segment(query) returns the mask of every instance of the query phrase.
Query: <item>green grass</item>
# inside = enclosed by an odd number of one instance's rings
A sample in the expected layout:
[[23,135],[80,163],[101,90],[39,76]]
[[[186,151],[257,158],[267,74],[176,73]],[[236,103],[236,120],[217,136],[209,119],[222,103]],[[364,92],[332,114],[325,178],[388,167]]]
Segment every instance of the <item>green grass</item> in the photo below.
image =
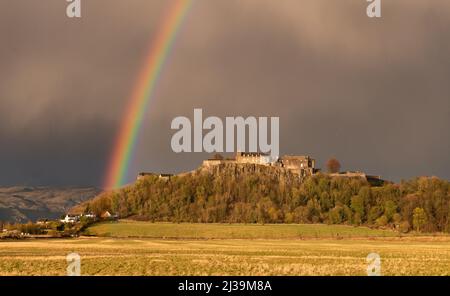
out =
[[357,227],[341,225],[305,224],[271,224],[267,225],[247,224],[200,224],[184,223],[180,224],[140,222],[124,220],[118,222],[110,222],[97,224],[87,229],[85,233],[87,235],[124,238],[126,237],[145,238],[163,238],[186,239],[290,239],[313,238],[339,238],[362,237],[388,237],[399,236],[398,232],[387,230],[382,230],[372,229],[365,227]]

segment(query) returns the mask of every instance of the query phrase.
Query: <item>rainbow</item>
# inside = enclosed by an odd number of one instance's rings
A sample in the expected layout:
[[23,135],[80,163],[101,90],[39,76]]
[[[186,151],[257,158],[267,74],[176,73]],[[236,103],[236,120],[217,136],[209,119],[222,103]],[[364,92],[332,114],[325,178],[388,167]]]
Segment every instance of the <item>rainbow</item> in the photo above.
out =
[[103,187],[105,189],[112,189],[120,187],[126,183],[127,173],[140,129],[149,103],[153,95],[162,71],[176,39],[177,34],[192,4],[193,0],[173,0],[163,18],[156,36],[151,45],[149,53],[146,59],[141,73],[129,99],[129,102],[118,133],[115,142],[111,157],[109,162]]

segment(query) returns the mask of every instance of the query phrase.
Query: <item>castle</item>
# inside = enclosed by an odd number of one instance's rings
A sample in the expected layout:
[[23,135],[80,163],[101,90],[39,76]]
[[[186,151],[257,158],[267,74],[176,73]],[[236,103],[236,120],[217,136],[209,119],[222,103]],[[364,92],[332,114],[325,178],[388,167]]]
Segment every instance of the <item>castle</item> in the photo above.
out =
[[[232,164],[250,164],[283,168],[290,171],[301,178],[311,176],[321,171],[315,167],[316,163],[314,159],[309,156],[300,156],[288,155],[277,158],[274,158],[267,154],[261,153],[237,152],[234,158],[224,158],[219,154],[215,158],[204,160],[200,169],[207,170],[211,170],[219,165]],[[368,175],[362,172],[348,172],[330,173],[329,176],[337,178],[360,178],[365,180],[374,185],[379,185],[384,183],[380,176],[374,176]],[[151,175],[159,177],[161,179],[170,180],[173,175],[169,174],[140,173],[137,179],[140,180],[147,176]]]
[[285,156],[278,158],[273,158],[267,154],[259,153],[254,153],[238,152],[234,159],[210,159],[203,161],[202,168],[210,168],[217,165],[233,163],[234,164],[255,164],[267,166],[272,166],[281,167],[287,169],[301,177],[311,176],[319,171],[315,167],[315,160],[308,156],[295,156],[291,155]]

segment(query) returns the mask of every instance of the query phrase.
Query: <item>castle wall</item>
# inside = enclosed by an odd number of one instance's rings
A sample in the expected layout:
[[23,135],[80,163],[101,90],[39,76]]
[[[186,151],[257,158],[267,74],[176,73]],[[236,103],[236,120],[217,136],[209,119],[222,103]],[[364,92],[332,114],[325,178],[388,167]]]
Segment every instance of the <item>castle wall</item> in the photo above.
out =
[[259,153],[248,153],[238,152],[234,160],[220,160],[212,159],[203,161],[202,167],[205,169],[211,169],[219,165],[224,164],[230,163],[237,164],[250,164],[270,166],[276,166],[281,167],[290,171],[302,177],[310,176],[316,173],[315,164],[315,160],[308,156],[285,156],[281,158],[276,162],[272,162],[271,157],[267,155]]
[[295,173],[303,177],[313,175],[315,172],[315,160],[308,156],[283,156],[280,160],[281,165],[285,168],[290,170]]
[[264,165],[268,165],[271,163],[270,158],[268,155],[257,153],[237,153],[236,158],[236,162],[239,163],[257,164]]

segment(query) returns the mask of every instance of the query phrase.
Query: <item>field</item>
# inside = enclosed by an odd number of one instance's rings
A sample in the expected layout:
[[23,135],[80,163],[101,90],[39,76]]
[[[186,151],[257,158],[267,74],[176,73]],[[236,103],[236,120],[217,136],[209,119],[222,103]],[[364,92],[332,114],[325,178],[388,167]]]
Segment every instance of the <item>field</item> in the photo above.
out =
[[[81,257],[81,275],[366,275],[366,256],[373,251],[381,256],[381,271],[383,275],[450,275],[450,240],[449,236],[407,237],[397,237],[394,232],[380,232],[362,228],[310,225],[230,225],[154,224],[142,222],[125,222],[117,223],[101,224],[90,229],[90,233],[107,234],[114,237],[84,237],[73,239],[0,241],[0,275],[66,275],[66,255],[76,251]],[[126,238],[117,236],[135,236]]]
[[339,238],[362,237],[388,237],[399,236],[398,232],[387,230],[379,230],[362,227],[356,227],[341,225],[307,224],[270,224],[266,225],[250,224],[203,224],[183,223],[179,224],[167,223],[158,223],[140,222],[123,220],[119,223],[115,222],[97,224],[89,228],[85,233],[89,235],[108,237],[118,237],[122,238],[129,237],[135,238],[198,239],[290,239],[313,238]]

